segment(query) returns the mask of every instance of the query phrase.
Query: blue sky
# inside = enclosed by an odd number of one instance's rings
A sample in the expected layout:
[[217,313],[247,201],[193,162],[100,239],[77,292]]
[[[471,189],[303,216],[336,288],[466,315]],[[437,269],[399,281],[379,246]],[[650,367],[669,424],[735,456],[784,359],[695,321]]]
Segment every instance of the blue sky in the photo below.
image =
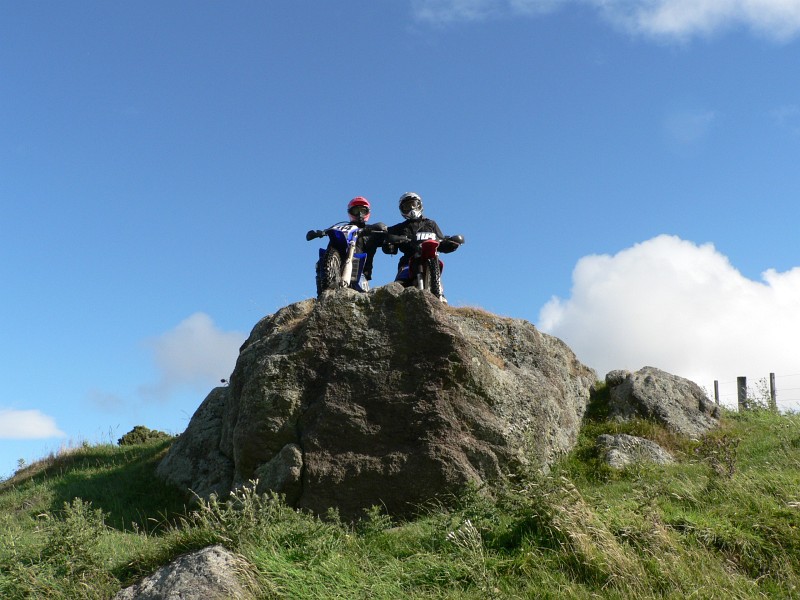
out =
[[[800,178],[800,4],[795,0],[371,0],[340,2],[283,1],[59,2],[0,2],[0,309],[0,478],[19,464],[83,442],[112,442],[138,424],[179,434],[211,387],[232,371],[239,346],[257,320],[287,304],[313,296],[318,241],[305,242],[304,232],[343,219],[346,201],[359,194],[373,201],[373,221],[398,222],[397,199],[404,191],[417,191],[446,234],[465,234],[467,244],[446,258],[444,280],[449,301],[525,320],[565,340],[600,377],[613,368],[637,369],[649,364],[693,379],[708,389],[719,379],[724,402],[733,403],[736,375],[756,380],[776,372],[779,400],[786,409],[800,401],[800,262],[797,251]],[[395,258],[378,254],[373,284],[392,279]]]

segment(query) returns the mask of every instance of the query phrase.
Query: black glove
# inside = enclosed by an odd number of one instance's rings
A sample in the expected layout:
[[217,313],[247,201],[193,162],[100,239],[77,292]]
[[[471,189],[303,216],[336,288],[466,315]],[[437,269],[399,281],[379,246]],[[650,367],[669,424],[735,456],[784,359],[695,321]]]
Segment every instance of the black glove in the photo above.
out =
[[396,245],[389,243],[385,243],[382,245],[382,249],[383,253],[388,254],[393,254],[391,255],[397,254],[397,249]]
[[448,239],[444,239],[440,244],[439,249],[438,249],[440,253],[450,253],[456,250],[460,246],[453,241]]
[[309,241],[316,238],[320,238],[324,236],[325,235],[323,231],[319,230],[311,230],[307,232],[306,236],[306,240]]
[[443,239],[440,244],[439,251],[442,253],[449,253],[454,251],[458,249],[460,245],[464,243],[464,237],[461,235],[457,235],[455,236],[448,236]]

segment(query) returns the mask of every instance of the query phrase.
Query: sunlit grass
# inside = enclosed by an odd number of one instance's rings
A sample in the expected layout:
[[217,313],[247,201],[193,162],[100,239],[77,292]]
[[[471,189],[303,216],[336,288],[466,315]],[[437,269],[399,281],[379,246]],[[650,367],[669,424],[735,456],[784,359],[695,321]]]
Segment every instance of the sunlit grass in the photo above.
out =
[[[800,417],[757,411],[741,415],[725,413],[722,427],[703,440],[676,439],[650,423],[612,424],[597,420],[585,424],[579,446],[547,475],[532,474],[487,490],[470,489],[447,505],[432,506],[414,521],[396,522],[376,508],[357,523],[343,523],[334,512],[321,518],[296,511],[274,496],[260,496],[245,487],[228,501],[196,502],[156,480],[154,470],[171,441],[157,440],[129,446],[84,446],[31,465],[0,485],[0,598],[107,598],[180,554],[218,543],[243,557],[248,568],[242,574],[263,598],[412,598],[471,599],[502,598],[788,598],[800,595]],[[677,464],[660,467],[639,465],[619,472],[604,468],[592,449],[594,436],[619,429],[659,439],[678,457]]]

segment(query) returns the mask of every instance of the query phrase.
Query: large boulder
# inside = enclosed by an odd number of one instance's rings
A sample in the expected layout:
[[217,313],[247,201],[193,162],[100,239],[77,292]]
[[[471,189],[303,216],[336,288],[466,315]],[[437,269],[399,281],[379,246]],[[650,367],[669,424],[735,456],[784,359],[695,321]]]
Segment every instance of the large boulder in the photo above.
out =
[[695,383],[689,380],[652,367],[645,367],[634,373],[626,371],[613,371],[607,374],[605,382],[609,390],[609,417],[619,420],[628,420],[632,418],[648,419],[660,424],[672,432],[690,437],[698,437],[719,425],[719,407],[707,397],[703,390]]
[[[428,293],[391,284],[362,295],[346,289],[287,306],[257,323],[242,349],[228,387],[213,390],[157,470],[164,479],[204,495],[258,479],[260,491],[273,490],[285,495],[289,504],[321,514],[335,507],[344,518],[355,518],[372,505],[381,505],[392,515],[405,515],[421,504],[456,492],[468,482],[486,483],[531,462],[543,469],[574,446],[595,376],[559,339],[543,334],[527,321],[498,317],[477,309],[447,307]],[[198,459],[207,452],[209,465]]]

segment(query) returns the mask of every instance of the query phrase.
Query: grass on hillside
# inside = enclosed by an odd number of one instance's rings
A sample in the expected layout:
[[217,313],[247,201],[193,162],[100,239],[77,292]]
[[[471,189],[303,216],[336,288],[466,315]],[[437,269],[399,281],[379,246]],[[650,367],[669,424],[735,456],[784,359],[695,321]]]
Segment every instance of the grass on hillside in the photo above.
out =
[[[469,489],[446,507],[429,507],[415,521],[395,522],[376,508],[355,524],[341,522],[333,512],[323,520],[291,509],[275,496],[258,496],[246,488],[229,500],[187,505],[188,498],[155,480],[153,470],[171,442],[151,441],[136,445],[84,447],[26,468],[0,485],[0,598],[106,598],[184,552],[219,543],[242,556],[250,567],[248,578],[257,596],[265,598],[371,599],[604,598],[800,598],[800,417],[760,411],[725,414],[722,427],[700,441],[677,439],[650,423],[613,424],[588,417],[578,447],[546,476],[531,474],[490,490]],[[596,455],[593,438],[605,432],[625,432],[653,438],[676,455],[678,464],[660,467],[638,465],[619,472],[606,467]]]

